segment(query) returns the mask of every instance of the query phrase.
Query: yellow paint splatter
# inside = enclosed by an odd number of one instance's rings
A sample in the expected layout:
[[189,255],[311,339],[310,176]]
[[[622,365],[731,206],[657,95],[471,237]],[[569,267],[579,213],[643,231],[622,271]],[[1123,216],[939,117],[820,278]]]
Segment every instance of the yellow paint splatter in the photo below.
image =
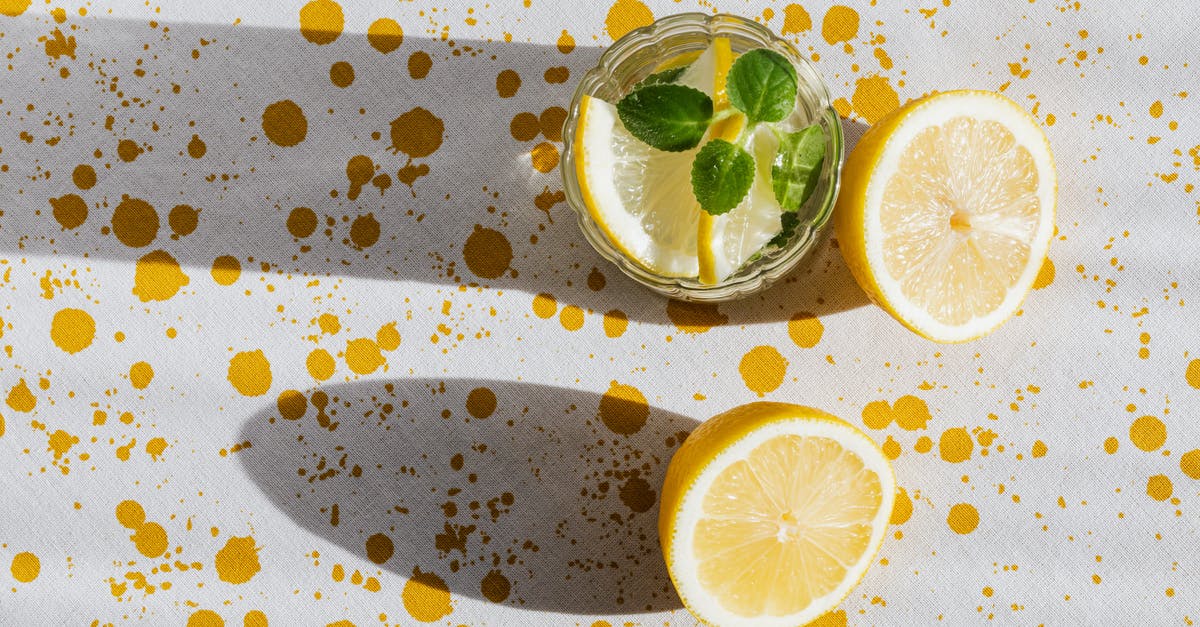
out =
[[113,233],[123,245],[133,248],[139,248],[147,246],[153,242],[156,237],[160,224],[158,215],[153,206],[141,199],[124,196],[122,200],[114,210],[111,221]]
[[147,558],[159,558],[168,550],[168,537],[164,528],[156,522],[146,522],[139,526],[131,537],[136,549]]
[[131,500],[124,500],[118,504],[115,510],[115,515],[117,520],[123,527],[134,530],[138,529],[144,524],[146,515],[144,509],[137,501]]
[[444,127],[443,121],[431,112],[421,107],[416,107],[393,120],[390,125],[391,150],[397,153],[402,152],[414,159],[428,156],[438,150],[443,143]]
[[728,322],[728,316],[720,312],[716,303],[695,303],[671,299],[667,301],[666,310],[668,317],[680,332],[687,334],[701,334]]
[[88,214],[88,205],[79,195],[71,193],[58,198],[50,198],[49,202],[51,206],[53,216],[63,229],[71,230],[79,227],[86,221]]
[[463,257],[470,271],[481,278],[494,279],[502,275],[508,270],[513,258],[512,246],[503,233],[477,224],[472,232],[468,237],[463,248]]
[[147,442],[145,451],[151,456],[153,461],[158,461],[159,457],[162,456],[168,446],[167,441],[161,437],[156,437]]
[[394,544],[390,537],[382,533],[376,533],[367,538],[365,542],[365,549],[368,557],[373,563],[382,565],[387,562],[392,556],[394,552]]
[[96,329],[95,322],[91,315],[84,310],[72,308],[64,308],[55,313],[52,320],[50,334],[55,345],[68,354],[75,354],[90,346],[94,339]]
[[1045,456],[1048,451],[1047,445],[1041,440],[1036,440],[1032,447],[1031,454],[1033,458],[1040,458]]
[[480,586],[480,590],[483,597],[494,603],[501,603],[507,599],[511,591],[511,582],[498,570],[493,569],[486,574],[481,581]]
[[776,389],[781,385],[786,374],[788,362],[773,346],[761,345],[753,348],[744,355],[740,362],[738,369],[747,388],[754,392],[760,397]]
[[641,430],[646,423],[649,415],[649,408],[647,400],[641,392],[635,386],[619,383],[613,379],[610,383],[610,388],[602,395],[599,405],[598,413],[601,420],[612,432],[622,435],[631,435]]
[[72,171],[72,179],[74,184],[81,190],[87,190],[93,187],[97,181],[97,177],[94,169],[91,165],[85,164],[80,164]]
[[847,627],[848,623],[847,615],[845,610],[837,610],[826,613],[820,616],[813,621],[808,623],[807,627]]
[[345,88],[353,84],[355,77],[355,72],[352,64],[344,61],[339,61],[332,64],[330,68],[330,77],[331,83],[340,88]]
[[296,390],[284,390],[277,398],[277,408],[282,418],[289,420],[298,420],[303,417],[307,410],[307,399],[303,394]]
[[309,236],[315,231],[317,224],[317,217],[314,211],[307,207],[296,207],[291,211],[287,220],[287,227],[290,234],[299,239],[303,239]]
[[255,547],[255,541],[252,536],[238,537],[234,536],[229,538],[223,548],[219,550],[215,557],[215,566],[220,580],[234,584],[241,584],[250,581],[261,569],[258,554],[260,547]]
[[372,23],[367,29],[367,38],[370,45],[382,54],[387,54],[399,48],[403,41],[403,31],[400,24],[390,18],[380,18]]
[[540,318],[548,319],[554,316],[557,312],[557,303],[553,295],[548,293],[540,293],[535,296],[532,303],[532,309],[535,315]]
[[841,5],[834,5],[825,14],[822,25],[822,35],[825,41],[831,45],[842,42],[847,42],[857,36],[859,27],[859,14],[852,8]]
[[804,7],[798,4],[793,3],[788,5],[784,9],[784,22],[781,33],[785,35],[806,32],[812,28],[812,23],[810,15]]
[[1148,496],[1157,501],[1165,501],[1170,498],[1173,492],[1173,485],[1169,478],[1160,474],[1152,476],[1148,479],[1146,491]]
[[474,389],[469,392],[466,400],[466,408],[469,413],[477,419],[485,419],[491,416],[494,412],[497,406],[497,399],[493,391],[486,387],[480,387]]
[[951,463],[959,463],[970,459],[974,448],[974,442],[964,427],[958,427],[945,430],[940,437],[939,446],[939,453],[942,459]]
[[1192,479],[1200,480],[1200,449],[1195,449],[1185,453],[1181,457],[1179,463],[1180,468],[1184,475]]
[[189,284],[190,280],[182,271],[177,260],[164,250],[156,250],[141,257],[136,263],[133,292],[142,302],[155,301],[165,301],[176,295],[181,288]]
[[606,29],[609,35],[613,40],[617,40],[633,29],[649,25],[654,21],[653,13],[641,0],[617,0],[610,8],[607,14],[605,22]]
[[516,95],[520,88],[521,84],[521,79],[518,73],[511,69],[506,69],[497,74],[495,85],[499,98],[510,98]]
[[190,157],[194,159],[200,159],[206,154],[207,150],[206,143],[200,138],[198,134],[193,134],[192,138],[186,146],[187,152]]
[[273,143],[282,147],[296,146],[306,138],[308,126],[307,120],[301,107],[291,100],[283,100],[271,104],[266,107],[262,115],[262,128],[267,138]]
[[429,572],[423,572],[415,566],[412,577],[406,582],[402,592],[402,599],[405,609],[413,619],[422,622],[435,622],[452,613],[451,598],[450,592],[444,580],[436,574]]
[[814,314],[807,312],[799,312],[788,321],[788,333],[793,342],[798,346],[804,348],[812,348],[820,342],[824,331],[824,327],[820,320]]
[[564,29],[557,41],[557,49],[563,54],[568,54],[572,52],[576,45],[574,38]]
[[881,446],[881,449],[886,457],[891,460],[897,459],[901,454],[901,445],[890,435],[888,435],[885,441]]
[[48,444],[47,451],[52,453],[55,460],[60,459],[69,452],[73,445],[79,443],[79,438],[65,431],[60,429],[48,435]]
[[395,351],[401,344],[402,339],[397,327],[397,322],[391,322],[380,327],[376,334],[376,342],[382,350],[389,351]]
[[214,259],[211,269],[211,275],[214,281],[219,285],[228,286],[233,284],[239,279],[241,272],[241,265],[238,259],[229,255],[223,255]]
[[140,361],[131,365],[129,375],[132,386],[136,389],[144,389],[150,385],[154,375],[154,371],[151,365],[144,361]]
[[35,580],[39,576],[41,567],[39,558],[33,552],[21,552],[14,555],[10,567],[10,572],[15,580],[22,583],[29,583]]
[[960,503],[951,507],[947,519],[947,523],[951,530],[959,534],[969,534],[977,528],[980,520],[978,511],[973,505],[966,503]]
[[1163,113],[1163,105],[1161,101],[1157,100],[1149,106],[1149,113],[1152,118],[1159,118]]
[[893,407],[896,424],[903,429],[910,431],[925,429],[932,417],[928,407],[924,400],[911,395],[905,395],[897,399]]
[[224,619],[214,611],[205,609],[194,611],[189,617],[187,623],[187,627],[224,627],[225,623]]
[[313,0],[302,7],[299,14],[300,30],[304,38],[310,42],[319,45],[324,45],[334,42],[340,35],[344,27],[344,16],[342,8],[338,3],[331,0]]
[[619,338],[625,333],[628,325],[628,317],[622,310],[614,309],[604,313],[603,326],[606,336],[610,338]]
[[319,348],[312,351],[308,356],[306,360],[306,367],[310,375],[315,379],[319,381],[325,381],[332,377],[335,371],[336,365],[335,361],[328,351]]
[[1055,278],[1055,265],[1048,256],[1044,261],[1036,277],[1032,287],[1039,290],[1047,287],[1052,284]]
[[885,428],[890,425],[893,419],[893,412],[892,408],[887,401],[883,400],[873,401],[864,406],[862,412],[862,418],[864,425],[871,429],[880,430]]
[[882,76],[870,76],[858,79],[851,100],[854,112],[860,116],[869,124],[874,124],[900,105],[898,94],[891,85],[889,78]]
[[243,620],[243,627],[268,627],[268,621],[265,613],[259,610],[251,610],[244,615]]
[[357,374],[364,375],[372,373],[386,362],[377,343],[369,338],[359,338],[348,341],[345,353],[345,359],[351,371]]
[[1189,362],[1185,372],[1185,380],[1190,386],[1196,389],[1200,389],[1200,359],[1194,359]]
[[902,487],[897,487],[895,502],[890,519],[890,524],[896,525],[903,524],[909,520],[913,512],[913,503],[906,490]]
[[31,412],[36,406],[37,400],[28,387],[23,377],[8,393],[6,401],[7,405],[14,410],[20,412]]
[[562,309],[559,316],[560,322],[565,329],[569,331],[576,331],[583,327],[584,321],[584,315],[582,309],[574,305],[568,305]]
[[227,379],[238,392],[245,396],[252,397],[264,395],[269,389],[272,382],[272,375],[269,362],[261,349],[250,351],[238,352],[230,361],[227,375]]
[[27,10],[31,4],[33,0],[0,0],[0,14],[12,17],[17,17]]
[[1133,444],[1140,449],[1148,452],[1156,450],[1165,443],[1167,436],[1166,425],[1160,420],[1153,416],[1146,415],[1135,420],[1131,425],[1129,431],[1129,437]]
[[410,77],[417,80],[425,78],[433,67],[433,61],[429,54],[423,51],[418,50],[413,52],[409,57],[407,63],[407,67]]

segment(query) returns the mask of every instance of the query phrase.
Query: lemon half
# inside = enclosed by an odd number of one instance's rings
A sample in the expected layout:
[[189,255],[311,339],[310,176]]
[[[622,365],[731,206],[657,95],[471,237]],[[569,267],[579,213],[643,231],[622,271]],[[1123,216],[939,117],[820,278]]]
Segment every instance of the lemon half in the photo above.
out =
[[706,624],[775,627],[803,625],[834,608],[862,578],[882,541],[895,500],[895,479],[888,460],[872,440],[855,427],[819,410],[791,404],[762,402],[736,407],[705,422],[689,436],[670,462],[662,492],[659,522],[660,540],[671,579],[686,607]]
[[854,276],[871,298],[903,324],[924,337],[943,342],[963,342],[989,333],[1017,311],[1040,270],[1053,233],[1057,180],[1050,144],[1037,122],[1017,104],[997,93],[981,91],[952,91],[925,97],[896,110],[866,132],[845,163],[834,221],[841,250]]

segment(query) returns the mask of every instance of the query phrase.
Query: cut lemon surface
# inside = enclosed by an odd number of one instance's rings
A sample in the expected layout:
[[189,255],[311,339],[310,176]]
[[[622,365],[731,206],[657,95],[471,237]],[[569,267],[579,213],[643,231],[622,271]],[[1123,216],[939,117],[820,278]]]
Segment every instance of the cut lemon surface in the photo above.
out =
[[671,461],[663,487],[659,523],[660,540],[672,581],[687,608],[708,625],[801,626],[834,608],[863,577],[882,541],[895,499],[895,481],[889,462],[873,441],[855,427],[819,410],[790,404],[761,402],[735,408],[703,423],[687,439]]
[[[691,166],[699,147],[683,152],[665,152],[653,148],[635,138],[622,124],[613,104],[585,95],[582,100],[575,142],[576,171],[581,193],[590,215],[620,252],[657,274],[669,277],[693,277],[698,275],[697,244],[698,222],[701,213],[691,190]],[[711,46],[690,63],[677,82],[713,95],[716,50]]]
[[1017,311],[1040,270],[1053,234],[1057,184],[1054,162],[1048,140],[1037,122],[1018,105],[997,93],[981,91],[952,91],[925,97],[896,110],[867,131],[846,161],[834,220],[840,246],[853,275],[871,298],[907,327],[928,339],[945,342],[968,341],[992,331]]

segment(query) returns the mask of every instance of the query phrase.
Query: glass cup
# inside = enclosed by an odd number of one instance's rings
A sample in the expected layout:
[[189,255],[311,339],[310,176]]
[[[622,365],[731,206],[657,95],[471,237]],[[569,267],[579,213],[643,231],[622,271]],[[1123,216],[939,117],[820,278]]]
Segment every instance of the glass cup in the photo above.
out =
[[[737,299],[763,290],[787,274],[817,246],[836,200],[844,151],[841,120],[832,106],[829,90],[823,77],[794,46],[752,20],[728,14],[683,13],[662,18],[651,24],[625,34],[601,55],[597,66],[585,74],[576,90],[564,128],[564,153],[561,165],[566,196],[577,217],[581,230],[594,249],[640,284],[669,297],[691,301],[715,302]],[[767,247],[759,256],[716,285],[701,283],[698,278],[663,277],[623,254],[593,220],[581,195],[576,169],[574,144],[581,103],[584,94],[614,103],[666,61],[705,50],[716,37],[728,37],[734,55],[765,47],[784,55],[796,69],[799,85],[796,108],[791,119],[797,128],[819,123],[827,139],[824,160],[815,192],[799,210],[800,223],[789,241],[782,247]]]

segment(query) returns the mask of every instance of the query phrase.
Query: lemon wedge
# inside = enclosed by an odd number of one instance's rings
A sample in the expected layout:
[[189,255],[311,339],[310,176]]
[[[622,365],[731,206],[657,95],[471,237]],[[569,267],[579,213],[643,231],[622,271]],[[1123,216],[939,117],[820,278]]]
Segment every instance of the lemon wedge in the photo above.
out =
[[708,625],[749,625],[767,627],[803,625],[834,608],[862,578],[882,542],[895,499],[895,480],[889,462],[873,441],[855,427],[819,410],[791,404],[760,402],[734,408],[705,422],[689,436],[670,462],[662,492],[659,522],[660,540],[671,579],[687,609]]
[[938,342],[959,342],[977,338],[995,329],[1017,311],[1042,266],[1054,228],[1057,179],[1049,142],[1037,122],[1018,105],[997,93],[981,91],[951,91],[924,97],[896,110],[867,131],[845,163],[834,221],[841,250],[856,280],[874,301],[912,331]]
[[[698,221],[701,213],[691,190],[691,167],[699,148],[680,152],[664,152],[646,145],[629,133],[618,117],[615,105],[586,95],[582,98],[575,142],[576,172],[582,198],[592,218],[620,252],[656,274],[669,277],[694,277],[698,275],[697,244]],[[711,96],[714,91],[716,47],[710,46],[692,61],[676,82],[699,90]]]

